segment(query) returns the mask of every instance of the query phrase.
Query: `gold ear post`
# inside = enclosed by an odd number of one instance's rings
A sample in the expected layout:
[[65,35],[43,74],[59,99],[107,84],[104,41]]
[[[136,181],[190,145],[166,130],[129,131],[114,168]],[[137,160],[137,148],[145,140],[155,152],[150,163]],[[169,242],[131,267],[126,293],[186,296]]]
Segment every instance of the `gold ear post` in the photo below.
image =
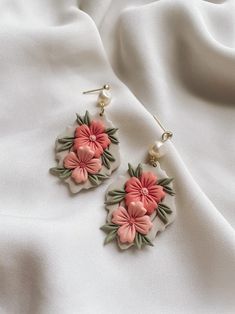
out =
[[100,91],[105,90],[110,90],[110,86],[107,84],[106,84],[101,88],[95,89],[82,92],[84,93],[82,94],[87,94]]
[[172,132],[165,129],[165,128],[160,121],[154,114],[153,117],[155,120],[157,122],[164,132],[162,135],[162,142],[164,142],[173,137],[173,133]]

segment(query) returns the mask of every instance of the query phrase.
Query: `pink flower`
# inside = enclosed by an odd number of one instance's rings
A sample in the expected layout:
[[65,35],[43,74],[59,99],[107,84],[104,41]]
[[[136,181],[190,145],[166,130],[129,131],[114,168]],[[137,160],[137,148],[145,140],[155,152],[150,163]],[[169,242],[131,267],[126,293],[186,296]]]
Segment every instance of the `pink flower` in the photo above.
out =
[[143,172],[141,176],[140,175],[140,179],[135,177],[133,177],[126,182],[126,186],[125,189],[127,193],[125,199],[127,206],[132,202],[135,201],[141,201],[143,204],[144,208],[146,208],[147,212],[148,215],[152,214],[157,207],[159,202],[165,197],[165,192],[163,191],[163,187],[159,185],[157,185],[157,178],[153,173],[149,172]]
[[102,167],[100,159],[93,158],[94,156],[94,151],[92,150],[87,146],[86,147],[82,147],[78,148],[76,152],[71,152],[65,157],[64,162],[64,167],[68,169],[72,169],[72,173],[71,177],[73,178],[76,183],[82,183],[88,180],[88,173],[93,174],[97,173],[101,168]]
[[121,243],[132,243],[135,238],[136,232],[146,235],[152,227],[152,223],[149,216],[145,215],[146,214],[146,210],[141,202],[131,202],[129,205],[128,210],[121,206],[113,212],[112,222],[120,226],[117,233],[118,233],[119,239]]
[[105,128],[104,124],[100,121],[92,121],[90,125],[90,126],[84,124],[76,128],[75,133],[74,148],[76,149],[82,146],[88,146],[93,150],[95,154],[93,155],[96,157],[100,157],[111,142],[108,136],[105,132]]

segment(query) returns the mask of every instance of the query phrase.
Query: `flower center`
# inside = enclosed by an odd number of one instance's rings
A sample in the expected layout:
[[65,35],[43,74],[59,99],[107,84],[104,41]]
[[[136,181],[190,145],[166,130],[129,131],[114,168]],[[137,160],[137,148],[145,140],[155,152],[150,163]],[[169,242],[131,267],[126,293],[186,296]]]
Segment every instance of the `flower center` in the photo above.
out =
[[140,192],[141,192],[141,194],[146,196],[147,194],[148,196],[149,192],[147,188],[142,188]]
[[86,167],[86,166],[84,162],[80,162],[79,165],[80,169],[81,167],[82,169]]
[[128,221],[129,225],[131,226],[135,223],[135,219],[131,217]]
[[89,136],[90,141],[94,142],[95,140],[96,142],[96,136],[94,135],[90,135],[90,138]]

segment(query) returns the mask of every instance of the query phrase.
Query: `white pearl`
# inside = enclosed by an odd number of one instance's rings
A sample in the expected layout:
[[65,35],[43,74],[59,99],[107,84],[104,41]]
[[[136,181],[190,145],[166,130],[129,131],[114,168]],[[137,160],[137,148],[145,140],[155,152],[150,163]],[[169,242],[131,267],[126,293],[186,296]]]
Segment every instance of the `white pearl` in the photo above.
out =
[[153,146],[152,149],[153,155],[158,159],[162,157],[166,154],[166,145],[164,145],[165,143],[161,141],[156,141]]
[[106,106],[110,103],[112,96],[111,98],[111,93],[107,90],[102,90],[99,95],[98,99],[98,103],[101,103],[105,105]]

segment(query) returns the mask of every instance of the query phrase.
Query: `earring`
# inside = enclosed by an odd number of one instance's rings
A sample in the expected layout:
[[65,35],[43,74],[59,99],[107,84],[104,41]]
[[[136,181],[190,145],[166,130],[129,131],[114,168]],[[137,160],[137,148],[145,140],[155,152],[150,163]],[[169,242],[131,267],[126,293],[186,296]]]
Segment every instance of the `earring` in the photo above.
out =
[[104,112],[106,107],[111,101],[110,85],[105,85],[101,88],[84,92],[82,94],[86,94],[100,91],[98,98],[97,104],[100,108],[100,113],[92,116],[87,110],[84,116],[76,114],[77,118],[73,125],[66,128],[64,132],[57,137],[55,145],[55,157],[57,161],[57,166],[50,169],[50,172],[55,175],[68,184],[72,193],[77,193],[83,189],[88,189],[100,185],[104,180],[108,178],[115,169],[119,167],[120,163],[119,147],[118,143],[119,143],[116,133],[118,129],[114,127],[110,120],[107,119]]
[[148,164],[139,164],[135,169],[128,163],[128,172],[108,187],[105,198],[105,204],[108,212],[107,217],[107,223],[100,229],[107,233],[104,243],[106,244],[115,239],[119,247],[124,250],[134,246],[140,249],[146,245],[153,246],[152,242],[155,238],[158,232],[164,231],[167,226],[173,222],[176,216],[176,211],[174,199],[174,193],[172,184],[173,178],[169,178],[164,170],[160,166],[159,159],[163,157],[165,153],[165,142],[173,137],[173,133],[165,130],[159,120],[154,116],[155,120],[159,123],[164,132],[160,141],[156,141],[150,148],[148,152]]

